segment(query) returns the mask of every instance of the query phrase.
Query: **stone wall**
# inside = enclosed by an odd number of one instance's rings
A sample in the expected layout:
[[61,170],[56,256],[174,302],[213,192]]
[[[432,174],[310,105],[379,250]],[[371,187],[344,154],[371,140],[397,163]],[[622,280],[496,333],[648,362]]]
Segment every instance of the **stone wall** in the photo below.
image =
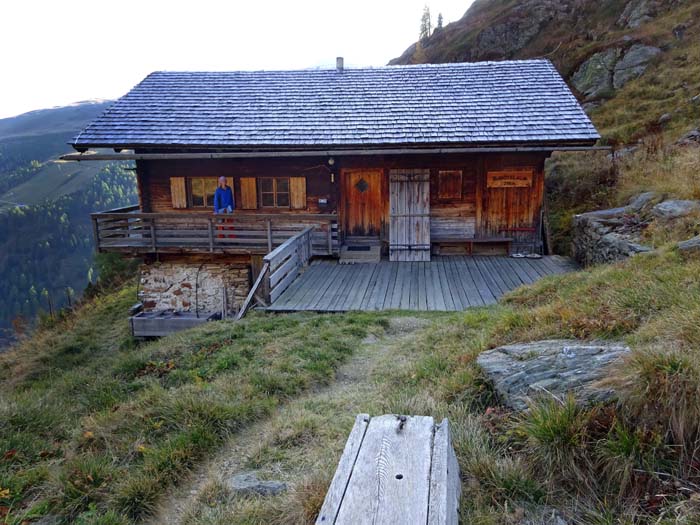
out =
[[146,311],[173,309],[177,311],[195,311],[195,304],[200,312],[220,312],[222,308],[223,289],[225,289],[229,315],[237,312],[248,294],[250,287],[249,266],[238,263],[212,262],[198,263],[183,261],[173,262],[169,261],[141,265],[139,297]]
[[600,217],[593,212],[575,216],[573,223],[574,232],[572,245],[573,257],[584,266],[617,261],[638,253],[651,251],[650,248],[637,243],[614,231],[618,220],[613,218]]
[[651,193],[643,194],[632,200],[629,205],[623,207],[590,212],[574,216],[573,225],[572,256],[580,263],[585,266],[595,264],[614,262],[638,253],[651,251],[651,248],[638,243],[638,232],[636,228],[639,224],[639,212],[652,201],[655,196]]

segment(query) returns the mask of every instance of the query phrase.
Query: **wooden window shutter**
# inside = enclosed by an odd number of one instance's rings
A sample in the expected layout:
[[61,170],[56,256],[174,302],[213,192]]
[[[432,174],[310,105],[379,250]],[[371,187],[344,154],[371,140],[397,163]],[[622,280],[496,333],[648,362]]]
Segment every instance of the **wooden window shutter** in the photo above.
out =
[[290,207],[293,209],[307,209],[306,192],[306,177],[290,177]]
[[187,208],[187,202],[186,181],[184,177],[170,177],[170,183],[172,206],[175,209],[180,209]]
[[241,203],[240,205],[241,209],[257,209],[257,192],[256,179],[253,177],[240,177],[241,195]]
[[462,198],[462,170],[442,170],[438,172],[438,198],[442,200],[458,199]]

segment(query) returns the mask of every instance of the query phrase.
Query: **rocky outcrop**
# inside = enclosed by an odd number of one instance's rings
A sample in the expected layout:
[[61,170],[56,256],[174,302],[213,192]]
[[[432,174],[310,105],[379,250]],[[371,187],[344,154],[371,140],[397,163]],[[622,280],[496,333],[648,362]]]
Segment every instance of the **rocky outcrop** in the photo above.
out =
[[621,343],[602,341],[588,342],[573,340],[544,340],[528,343],[507,345],[480,354],[477,359],[477,363],[491,382],[504,404],[516,410],[523,410],[527,408],[529,399],[533,396],[543,393],[561,398],[571,393],[583,404],[609,401],[615,397],[615,391],[599,384],[607,375],[609,366],[618,361],[630,352],[630,348]]
[[642,75],[651,61],[653,59],[662,52],[660,48],[639,44],[634,44],[625,52],[623,57],[615,64],[613,75],[613,87],[618,90],[628,82]]
[[233,476],[227,480],[228,488],[233,492],[238,495],[244,496],[248,495],[271,496],[281,494],[287,490],[287,484],[280,481],[264,481],[259,479],[257,471],[248,471]]
[[[681,146],[700,146],[700,128],[697,128],[690,131],[677,140],[675,144]],[[698,101],[700,101],[700,96],[698,96]]]
[[656,197],[654,193],[648,192],[640,195],[633,199],[627,206],[590,212],[574,216],[573,227],[572,255],[580,263],[586,266],[617,261],[639,253],[650,252],[652,249],[639,243],[639,233],[645,224],[639,213],[651,205]]
[[657,204],[651,209],[651,212],[655,217],[663,219],[674,219],[687,216],[696,213],[700,212],[700,201],[686,200],[668,200]]
[[659,2],[655,0],[631,0],[625,7],[616,24],[622,28],[636,28],[657,16],[659,8]]
[[588,99],[593,99],[601,97],[623,87],[626,83],[642,75],[653,59],[662,52],[660,48],[636,43],[625,50],[621,48],[610,48],[592,55],[575,71],[571,78],[572,85]]
[[700,234],[690,239],[677,243],[677,248],[682,255],[687,256],[700,256]]
[[583,63],[572,76],[571,81],[574,87],[588,99],[597,98],[609,92],[613,89],[613,79],[615,67],[621,53],[620,49],[612,48],[594,54]]
[[566,2],[547,0],[527,0],[514,5],[513,11],[508,19],[496,24],[486,26],[476,37],[471,53],[472,60],[480,60],[497,58],[510,57],[523,48],[536,36],[545,25],[553,19],[566,14]]

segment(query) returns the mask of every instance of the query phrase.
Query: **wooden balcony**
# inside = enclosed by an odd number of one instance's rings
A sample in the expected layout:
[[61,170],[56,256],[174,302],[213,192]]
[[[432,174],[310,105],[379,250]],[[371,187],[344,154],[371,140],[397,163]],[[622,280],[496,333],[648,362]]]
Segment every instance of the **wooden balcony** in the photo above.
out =
[[293,236],[312,226],[312,255],[329,255],[339,253],[339,240],[337,214],[266,214],[237,211],[231,215],[215,215],[211,213],[194,212],[142,213],[137,206],[91,214],[97,250],[101,252],[118,252],[134,254],[173,253],[267,254]]

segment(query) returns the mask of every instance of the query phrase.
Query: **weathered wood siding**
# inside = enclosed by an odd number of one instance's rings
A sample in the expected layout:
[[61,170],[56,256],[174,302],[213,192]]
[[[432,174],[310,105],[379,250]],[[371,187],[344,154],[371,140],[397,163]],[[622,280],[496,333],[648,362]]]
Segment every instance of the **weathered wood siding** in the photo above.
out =
[[[326,158],[174,160],[142,161],[137,162],[141,207],[146,212],[173,212],[173,196],[171,192],[171,177],[227,177],[234,190],[237,206],[251,212],[287,214],[304,213],[337,213],[341,232],[345,235],[351,234],[377,235],[385,242],[389,242],[390,211],[389,206],[389,169],[430,169],[430,236],[433,243],[445,240],[480,237],[514,238],[514,246],[540,243],[539,229],[544,185],[543,170],[546,153],[520,153],[506,154],[487,154],[374,156],[338,157],[331,166]],[[288,208],[263,208],[259,206],[260,193],[250,177],[289,177],[295,189]],[[532,185],[524,187],[487,188],[488,171],[532,170]],[[354,200],[353,189],[364,171],[369,174],[370,197],[361,201],[365,204],[350,210],[348,197]],[[306,209],[300,199],[301,187],[305,192]],[[204,210],[187,208],[176,211],[183,213]],[[379,190],[375,191],[378,177]]]

